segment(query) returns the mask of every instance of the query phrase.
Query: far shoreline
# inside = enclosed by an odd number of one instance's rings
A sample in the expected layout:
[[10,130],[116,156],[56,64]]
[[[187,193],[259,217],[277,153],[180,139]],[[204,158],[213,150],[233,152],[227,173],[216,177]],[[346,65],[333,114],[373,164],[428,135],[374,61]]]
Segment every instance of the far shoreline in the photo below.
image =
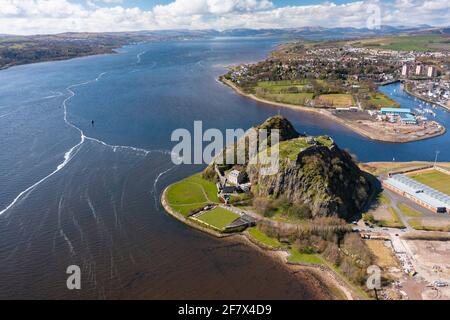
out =
[[387,143],[393,143],[397,144],[404,143],[415,142],[429,139],[443,135],[448,131],[444,126],[443,130],[439,132],[432,135],[424,136],[417,138],[405,140],[391,139],[381,137],[368,131],[363,130],[346,121],[335,116],[325,109],[321,108],[316,109],[304,106],[290,104],[271,101],[257,97],[255,95],[246,93],[229,80],[225,79],[222,75],[217,80],[228,86],[241,96],[248,98],[254,101],[268,105],[279,107],[288,108],[292,110],[301,111],[323,115],[331,120],[333,120],[349,129],[354,132],[362,136],[371,140]]

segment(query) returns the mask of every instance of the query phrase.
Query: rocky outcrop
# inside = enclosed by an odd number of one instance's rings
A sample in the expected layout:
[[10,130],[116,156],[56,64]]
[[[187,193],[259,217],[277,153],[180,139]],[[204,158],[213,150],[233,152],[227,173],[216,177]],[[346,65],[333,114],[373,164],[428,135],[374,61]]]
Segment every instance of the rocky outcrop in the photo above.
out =
[[[365,173],[360,170],[348,152],[340,149],[331,139],[324,137],[311,144],[305,141],[314,140],[301,137],[288,120],[280,116],[276,116],[269,119],[254,129],[280,129],[280,145],[285,154],[289,155],[282,158],[280,151],[280,163],[278,172],[272,175],[263,175],[260,164],[246,164],[238,166],[240,170],[245,170],[252,184],[252,191],[256,197],[267,197],[273,199],[284,197],[294,204],[302,204],[308,206],[313,216],[337,216],[348,220],[361,213],[370,193],[370,184]],[[204,172],[205,177],[214,178],[214,161]],[[221,166],[228,170],[234,165]],[[237,144],[246,142],[244,136]],[[236,145],[228,148],[235,148]]]
[[260,174],[260,169],[258,165],[248,165],[247,172],[256,196],[276,198],[284,196],[292,202],[306,204],[314,216],[338,216],[345,219],[350,219],[356,215],[360,214],[370,192],[370,184],[364,174],[355,163],[349,154],[334,144],[330,147],[322,146],[313,146],[299,153],[296,160],[280,159],[280,168],[277,174],[269,176]]

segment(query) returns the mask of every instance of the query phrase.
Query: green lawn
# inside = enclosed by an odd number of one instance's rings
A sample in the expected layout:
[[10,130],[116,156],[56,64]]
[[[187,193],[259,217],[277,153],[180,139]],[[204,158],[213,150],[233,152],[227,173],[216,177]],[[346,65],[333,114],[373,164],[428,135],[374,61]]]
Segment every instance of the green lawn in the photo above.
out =
[[266,81],[258,82],[257,86],[265,89],[271,93],[280,93],[290,88],[294,88],[294,87],[300,90],[304,87],[304,85],[308,83],[308,81],[306,80],[295,80],[291,81],[289,80],[285,80],[283,81]]
[[384,38],[372,39],[361,41],[365,47],[374,48],[385,49],[399,51],[429,51],[435,48],[446,49],[450,49],[450,45],[447,38],[442,36],[436,35],[418,35],[416,36],[401,36]]
[[270,247],[275,248],[279,248],[283,245],[276,239],[270,237],[265,234],[256,227],[252,227],[248,229],[248,233],[255,239],[260,242]]
[[369,104],[377,108],[392,107],[400,107],[400,105],[394,101],[384,94],[379,92],[376,93],[372,92],[373,93],[369,93],[369,101],[368,99]]
[[333,140],[330,138],[326,136],[319,136],[317,137],[316,138],[316,142],[320,144],[321,145],[328,147],[331,147],[333,143]]
[[208,203],[219,203],[219,200],[217,196],[217,190],[215,184],[202,178],[201,174],[196,174],[181,181],[169,187],[167,194],[167,199],[170,206],[182,214],[186,216],[191,212],[202,207]]
[[[308,82],[308,80],[287,80],[283,81],[266,81],[258,82],[256,88],[256,96],[265,99],[276,102],[303,106],[309,100],[313,100],[313,93],[307,92],[301,92],[303,88]],[[298,90],[298,92],[293,92],[288,90]]]
[[288,261],[294,263],[316,264],[324,264],[324,260],[323,259],[320,255],[314,254],[307,254],[299,252],[296,248],[291,248],[290,251],[290,256],[288,257]]
[[186,205],[181,205],[177,206],[175,205],[171,205],[171,207],[182,215],[186,217],[190,215],[193,212],[204,207],[205,207],[206,203],[202,204]]
[[296,160],[296,156],[297,157],[299,152],[304,149],[310,147],[311,145],[307,143],[306,138],[301,137],[301,138],[294,139],[286,141],[279,143],[279,151],[280,159],[283,159],[288,158],[291,160]]
[[201,186],[194,184],[182,182],[182,183],[177,184],[170,187],[168,195],[168,200],[170,205],[182,205],[200,203],[207,203],[207,200],[203,193]]
[[228,210],[219,207],[209,211],[204,212],[199,215],[194,216],[199,220],[219,230],[225,230],[223,229],[241,216]]
[[324,95],[320,95],[318,98],[319,101],[323,103],[330,104],[333,106],[354,106],[355,102],[353,96],[350,94],[326,94]]
[[295,105],[304,106],[305,104],[308,100],[312,100],[313,96],[313,93],[278,93],[280,94],[274,93],[271,93],[267,94],[257,94],[258,97],[272,101],[280,103],[283,103]]
[[408,216],[409,217],[419,217],[424,216],[424,214],[402,203],[398,205],[398,207],[404,215]]
[[412,178],[435,189],[447,194],[450,195],[450,175],[445,174],[436,170],[428,171],[411,175],[409,176]]

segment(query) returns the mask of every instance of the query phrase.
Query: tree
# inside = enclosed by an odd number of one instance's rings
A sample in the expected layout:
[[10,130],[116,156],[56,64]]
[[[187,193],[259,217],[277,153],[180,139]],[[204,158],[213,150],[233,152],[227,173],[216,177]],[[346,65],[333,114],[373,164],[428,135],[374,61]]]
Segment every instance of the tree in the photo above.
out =
[[253,206],[257,212],[267,217],[273,216],[274,212],[274,207],[272,201],[268,199],[262,197],[258,197],[253,200]]
[[312,218],[312,213],[309,207],[305,204],[293,204],[288,210],[288,215],[295,218],[302,219],[308,219]]
[[323,256],[329,261],[335,265],[339,265],[341,261],[341,254],[339,249],[337,245],[334,243],[329,242],[323,253]]

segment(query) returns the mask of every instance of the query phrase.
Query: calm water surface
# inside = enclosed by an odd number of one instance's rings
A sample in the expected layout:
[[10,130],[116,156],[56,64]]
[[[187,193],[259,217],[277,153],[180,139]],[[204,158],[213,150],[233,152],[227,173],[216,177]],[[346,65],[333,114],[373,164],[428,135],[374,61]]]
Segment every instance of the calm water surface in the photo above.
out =
[[[173,166],[170,160],[171,134],[175,128],[192,129],[194,120],[202,120],[204,128],[248,128],[277,113],[278,109],[242,98],[216,81],[227,65],[263,59],[279,41],[275,39],[229,38],[206,41],[191,41],[145,44],[121,48],[118,54],[14,67],[0,72],[0,262],[0,298],[256,298],[307,299],[323,297],[323,292],[301,274],[293,275],[279,265],[248,246],[231,241],[220,241],[190,229],[167,216],[158,203],[159,195],[165,186],[201,169],[197,166]],[[371,142],[317,115],[281,110],[301,132],[332,135],[341,146],[349,149],[363,161],[398,160],[433,160],[435,151],[440,150],[440,160],[450,161],[449,135],[420,142],[400,145]],[[79,265],[83,270],[82,291],[74,292],[66,290],[66,267],[72,264]],[[402,92],[397,84],[381,88],[404,106],[415,108],[419,103]],[[450,124],[449,113],[436,108],[436,119],[446,125]]]

